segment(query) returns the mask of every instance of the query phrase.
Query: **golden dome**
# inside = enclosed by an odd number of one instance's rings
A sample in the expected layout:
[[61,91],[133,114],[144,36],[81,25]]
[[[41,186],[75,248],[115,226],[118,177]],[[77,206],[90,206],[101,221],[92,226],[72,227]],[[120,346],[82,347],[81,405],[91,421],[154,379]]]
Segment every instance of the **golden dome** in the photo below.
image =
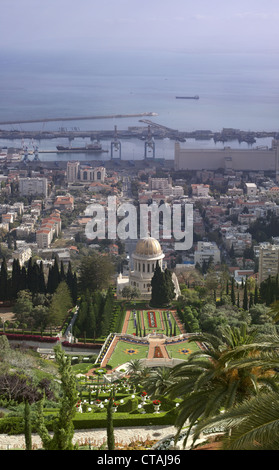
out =
[[156,239],[151,237],[147,237],[139,240],[136,246],[135,254],[143,256],[154,256],[161,255],[162,253],[161,245],[160,244]]

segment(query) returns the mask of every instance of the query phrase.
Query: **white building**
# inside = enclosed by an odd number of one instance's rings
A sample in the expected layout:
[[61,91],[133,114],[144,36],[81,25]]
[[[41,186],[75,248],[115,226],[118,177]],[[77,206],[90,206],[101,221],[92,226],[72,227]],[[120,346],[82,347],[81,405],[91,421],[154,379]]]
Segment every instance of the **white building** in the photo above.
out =
[[193,184],[191,185],[192,191],[193,196],[206,197],[210,196],[209,195],[210,186],[206,184]]
[[18,249],[14,251],[12,255],[13,259],[18,259],[21,266],[23,266],[32,256],[32,251],[30,247],[28,246],[22,246],[24,247],[19,247]]
[[[134,269],[130,271],[128,276],[123,276],[120,274],[117,279],[117,292],[119,295],[125,286],[129,286],[138,288],[143,298],[150,298],[152,292],[151,285],[151,281],[153,277],[157,262],[163,271],[165,268],[163,260],[165,256],[162,250],[160,243],[155,238],[147,237],[138,241],[135,251],[132,255],[134,265]],[[173,273],[173,279],[176,295],[180,293],[176,275]]]
[[194,253],[194,263],[200,263],[198,264],[202,266],[202,265],[204,261],[208,263],[211,258],[214,264],[218,264],[220,261],[220,251],[216,244],[217,243],[198,241],[196,249]]
[[254,183],[245,183],[246,193],[248,197],[255,196],[257,193],[257,185]]
[[33,195],[42,195],[46,198],[48,193],[47,188],[47,178],[41,178],[35,177],[37,178],[19,178],[19,191],[20,195],[26,196]]
[[39,249],[40,248],[47,248],[50,246],[53,236],[53,230],[50,228],[43,228],[36,231],[36,241]]

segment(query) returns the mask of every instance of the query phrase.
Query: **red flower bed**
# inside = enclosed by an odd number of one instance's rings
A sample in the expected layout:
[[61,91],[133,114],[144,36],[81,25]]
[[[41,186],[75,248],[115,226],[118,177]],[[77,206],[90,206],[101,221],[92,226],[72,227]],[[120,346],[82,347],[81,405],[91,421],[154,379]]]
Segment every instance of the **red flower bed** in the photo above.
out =
[[148,317],[149,327],[152,328],[156,328],[157,326],[156,317],[155,312],[151,311],[152,312],[148,311]]
[[8,339],[12,340],[31,341],[45,342],[52,343],[56,342],[60,339],[57,337],[46,337],[38,335],[15,334],[11,333],[5,333],[1,332],[0,334],[2,335],[4,334]]
[[161,348],[159,346],[155,346],[154,353],[154,358],[162,358],[164,357],[162,353]]

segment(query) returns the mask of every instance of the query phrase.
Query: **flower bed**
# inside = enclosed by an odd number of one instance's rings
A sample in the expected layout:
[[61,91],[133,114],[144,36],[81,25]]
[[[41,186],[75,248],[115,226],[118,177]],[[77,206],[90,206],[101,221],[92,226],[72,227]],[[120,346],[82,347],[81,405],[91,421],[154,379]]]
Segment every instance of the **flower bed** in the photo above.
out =
[[154,358],[162,358],[164,357],[160,347],[159,346],[155,346],[154,351]]
[[57,337],[51,337],[36,335],[17,334],[7,333],[8,334],[1,332],[0,335],[5,335],[10,340],[32,341],[53,343],[58,341],[60,339]]
[[152,328],[156,328],[157,326],[156,316],[154,311],[148,311],[148,319],[149,327]]

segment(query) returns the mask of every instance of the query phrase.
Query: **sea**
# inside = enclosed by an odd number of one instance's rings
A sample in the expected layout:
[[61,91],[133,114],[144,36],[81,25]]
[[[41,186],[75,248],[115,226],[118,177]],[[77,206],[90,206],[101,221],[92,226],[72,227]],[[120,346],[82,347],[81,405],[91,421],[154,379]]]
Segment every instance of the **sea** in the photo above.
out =
[[[54,131],[62,128],[69,132],[75,130],[97,131],[102,130],[126,130],[132,126],[144,126],[139,117],[109,118],[87,120],[65,121],[62,118],[77,117],[139,114],[152,111],[157,115],[147,118],[154,122],[179,131],[211,130],[218,133],[224,128],[232,128],[247,131],[264,131],[277,132],[279,127],[279,64],[278,55],[269,53],[263,54],[230,53],[222,54],[189,53],[178,51],[95,51],[53,52],[0,52],[0,121],[61,118],[61,121],[6,125],[0,124],[1,129],[19,130]],[[121,141],[121,159],[144,159],[144,143],[136,138]],[[174,159],[174,140],[157,139],[155,158]],[[55,150],[57,145],[70,145],[67,138],[23,142],[28,148],[38,144],[39,150]],[[58,154],[45,152],[38,155],[41,161],[62,160],[88,160],[88,154]],[[180,145],[184,148],[223,148],[224,143],[207,140],[188,139]],[[0,140],[0,147],[20,147],[24,144],[21,140]],[[110,159],[111,142],[105,139],[101,144],[107,152],[97,157],[101,160]],[[225,144],[234,148],[253,147],[235,140]],[[271,138],[258,139],[253,146],[271,145]],[[76,138],[71,145],[82,146],[90,142],[83,138]],[[176,96],[191,96],[198,95],[200,100],[178,100]]]

